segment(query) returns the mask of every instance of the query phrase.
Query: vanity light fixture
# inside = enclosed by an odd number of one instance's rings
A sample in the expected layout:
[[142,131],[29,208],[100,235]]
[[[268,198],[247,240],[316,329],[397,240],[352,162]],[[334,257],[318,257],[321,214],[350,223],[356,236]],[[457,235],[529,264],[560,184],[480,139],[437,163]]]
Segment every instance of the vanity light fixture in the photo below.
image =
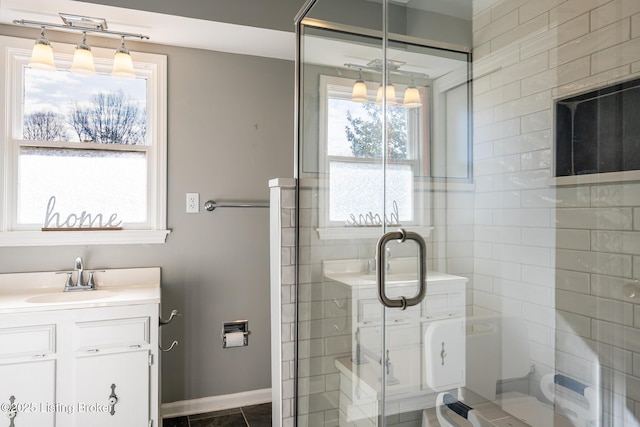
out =
[[419,91],[416,87],[414,81],[413,76],[411,76],[411,81],[410,85],[406,89],[404,95],[403,105],[408,108],[416,108],[422,105]]
[[[410,72],[398,69],[406,63],[398,61],[388,61],[387,69],[387,73],[409,77],[411,81],[404,94],[403,105],[408,108],[416,108],[422,105],[419,91],[414,82],[414,78],[429,78],[428,74]],[[366,85],[362,77],[362,70],[364,69],[379,73],[383,72],[382,62],[379,60],[374,60],[369,62],[366,66],[362,65],[348,63],[343,66],[353,69],[358,69],[359,75],[353,87],[351,100],[355,102],[367,102],[366,91]],[[389,81],[384,91],[382,83],[378,89],[375,104],[382,104],[383,93],[386,93],[387,105],[396,105],[397,103],[395,87]]]
[[41,25],[41,33],[39,38],[37,39],[33,48],[29,66],[34,68],[47,70],[51,70],[55,69],[54,59],[52,46],[45,36],[45,27]]
[[25,20],[13,20],[14,24],[41,28],[41,34],[34,46],[29,66],[34,68],[56,70],[53,57],[53,50],[49,41],[45,38],[44,33],[45,28],[54,28],[69,31],[78,31],[83,33],[82,41],[76,48],[70,71],[86,74],[96,74],[95,66],[90,46],[86,42],[86,36],[88,32],[109,35],[115,35],[121,37],[121,43],[115,54],[113,67],[111,75],[121,77],[136,77],[130,52],[125,45],[125,37],[144,39],[149,39],[149,36],[108,30],[105,18],[99,18],[60,13],[63,24],[54,24],[42,22]]
[[387,88],[383,91],[383,87],[381,83],[377,91],[376,104],[380,105],[383,101],[383,93],[385,94],[386,98],[386,105],[395,105],[397,104],[395,88],[390,82],[386,87]]
[[124,36],[122,36],[121,41],[121,46],[115,51],[113,67],[111,75],[119,77],[131,78],[135,78],[135,71],[133,67],[133,62],[129,50],[126,48],[125,43]]
[[77,73],[84,74],[96,74],[93,55],[90,47],[86,42],[86,32],[83,32],[82,42],[76,47],[70,71]]
[[359,76],[354,85],[352,91],[351,101],[356,102],[360,102],[364,103],[368,101],[367,94],[367,88],[362,76],[362,72],[363,71],[359,70]]

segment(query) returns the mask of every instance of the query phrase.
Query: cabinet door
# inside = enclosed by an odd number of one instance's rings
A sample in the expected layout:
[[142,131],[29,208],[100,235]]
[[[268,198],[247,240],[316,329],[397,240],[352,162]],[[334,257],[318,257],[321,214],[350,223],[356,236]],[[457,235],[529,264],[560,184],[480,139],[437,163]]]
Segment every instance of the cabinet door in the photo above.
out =
[[[77,357],[75,361],[76,401],[77,411],[74,415],[75,427],[147,426],[149,421],[149,396],[150,392],[149,377],[149,350]],[[112,391],[118,401],[113,406],[113,415],[109,402]]]
[[369,364],[379,370],[380,357],[387,367],[387,394],[390,396],[419,390],[421,374],[421,364],[415,362],[421,353],[419,329],[415,325],[414,319],[403,321],[389,321],[386,330],[386,341],[388,346],[381,356],[379,349],[382,330],[381,326],[370,326],[360,327],[358,331],[360,355],[357,345],[351,357],[358,358],[363,362],[374,362]]
[[43,426],[55,426],[54,420],[56,412],[55,405],[55,360],[40,360],[40,361],[0,364],[0,402],[2,409],[0,416],[0,427],[11,425],[11,421],[7,416],[8,412],[4,404],[9,403],[11,396],[15,398],[13,402],[17,411],[13,421],[16,426],[32,427]]

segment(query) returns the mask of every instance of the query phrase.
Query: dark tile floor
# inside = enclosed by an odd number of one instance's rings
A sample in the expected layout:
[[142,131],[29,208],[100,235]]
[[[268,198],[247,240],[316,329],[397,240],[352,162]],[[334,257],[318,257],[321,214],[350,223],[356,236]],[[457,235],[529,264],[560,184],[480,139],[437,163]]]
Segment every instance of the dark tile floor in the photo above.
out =
[[201,414],[177,417],[163,420],[162,427],[267,427],[272,425],[271,421],[272,409],[271,403],[236,408]]

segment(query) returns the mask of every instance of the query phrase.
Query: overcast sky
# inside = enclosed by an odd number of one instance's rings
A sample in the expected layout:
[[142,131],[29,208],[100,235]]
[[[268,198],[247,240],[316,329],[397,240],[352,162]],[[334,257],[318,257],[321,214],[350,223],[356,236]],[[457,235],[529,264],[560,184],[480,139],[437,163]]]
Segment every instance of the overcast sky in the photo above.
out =
[[76,74],[65,70],[47,71],[25,68],[25,89],[24,110],[25,114],[44,110],[65,113],[74,102],[83,103],[88,102],[93,95],[101,91],[116,92],[120,90],[132,100],[143,101],[146,97],[146,80],[141,78],[130,79],[113,77],[105,74],[87,75]]

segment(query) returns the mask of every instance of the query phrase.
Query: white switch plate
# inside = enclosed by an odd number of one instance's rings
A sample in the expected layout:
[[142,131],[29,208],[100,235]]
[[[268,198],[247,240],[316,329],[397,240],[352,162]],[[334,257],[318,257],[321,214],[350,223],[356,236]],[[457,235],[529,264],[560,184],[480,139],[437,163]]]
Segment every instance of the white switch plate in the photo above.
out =
[[186,213],[199,213],[199,193],[186,193]]

